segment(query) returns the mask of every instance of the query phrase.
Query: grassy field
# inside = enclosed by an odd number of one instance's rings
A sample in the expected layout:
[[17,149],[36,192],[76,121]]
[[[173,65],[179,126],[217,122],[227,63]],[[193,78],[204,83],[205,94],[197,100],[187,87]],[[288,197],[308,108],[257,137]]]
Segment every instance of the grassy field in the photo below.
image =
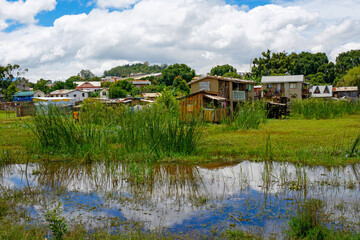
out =
[[[347,115],[341,118],[319,120],[313,119],[306,119],[299,117],[293,117],[283,120],[278,120],[270,119],[265,124],[261,124],[258,130],[240,130],[232,131],[224,125],[214,125],[210,124],[206,125],[204,134],[199,143],[199,146],[196,152],[189,155],[182,155],[161,159],[161,161],[188,161],[192,162],[219,161],[238,161],[246,159],[259,161],[268,160],[296,162],[307,164],[322,165],[337,165],[360,162],[359,153],[350,159],[349,155],[354,141],[360,134],[360,115]],[[31,118],[27,117],[19,119],[14,116],[9,117],[0,111],[0,130],[1,134],[0,143],[0,161],[5,162],[41,161],[46,160],[64,160],[71,159],[71,156],[48,153],[40,154],[33,151],[32,145],[35,141],[35,137],[27,125],[31,122]],[[357,151],[359,151],[360,146],[357,146]]]
[[209,127],[203,140],[200,144],[201,155],[206,155],[213,158],[247,159],[254,160],[270,160],[296,162],[308,164],[331,165],[360,162],[359,156],[351,158],[349,158],[349,153],[354,141],[360,134],[360,115],[350,115],[342,118],[320,120],[295,117],[289,119],[281,120],[270,119],[266,124],[262,124],[258,130],[250,130],[226,131],[225,127],[214,125]]

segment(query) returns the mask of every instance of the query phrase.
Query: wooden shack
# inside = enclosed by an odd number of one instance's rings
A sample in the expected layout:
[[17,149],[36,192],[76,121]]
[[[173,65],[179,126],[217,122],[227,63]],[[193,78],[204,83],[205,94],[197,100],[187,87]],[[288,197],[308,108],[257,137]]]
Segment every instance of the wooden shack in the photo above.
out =
[[204,121],[209,122],[220,123],[223,118],[227,116],[226,107],[226,98],[220,97],[218,93],[205,91],[198,91],[200,92],[193,93],[184,97],[178,98],[180,101],[181,120],[185,121],[193,117],[200,116]]
[[255,83],[254,81],[238,79],[234,78],[229,78],[218,76],[205,76],[200,78],[193,80],[187,84],[191,87],[191,94],[196,93],[202,91],[206,91],[214,93],[217,93],[219,97],[225,98],[228,105],[231,110],[235,109],[238,104],[245,101],[254,101],[254,87]]

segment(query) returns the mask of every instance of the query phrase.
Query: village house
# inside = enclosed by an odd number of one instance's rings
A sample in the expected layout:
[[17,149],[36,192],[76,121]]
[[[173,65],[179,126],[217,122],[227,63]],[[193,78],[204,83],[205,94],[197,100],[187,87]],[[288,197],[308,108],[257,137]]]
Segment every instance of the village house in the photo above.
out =
[[341,98],[345,97],[352,98],[358,98],[359,96],[359,91],[357,86],[353,86],[349,87],[335,87],[332,89],[333,95],[336,98]]
[[45,95],[45,93],[39,90],[35,90],[37,91],[20,91],[15,94],[14,93],[13,100],[15,102],[32,102],[34,97],[44,97]]
[[261,82],[263,85],[263,97],[266,99],[271,99],[274,97],[285,97],[289,99],[298,99],[307,98],[309,95],[309,91],[307,88],[308,84],[305,83],[305,79],[303,75],[286,75],[284,76],[262,76]]
[[101,90],[101,82],[99,81],[86,81],[84,82],[75,82],[73,83],[77,84],[76,89],[86,91],[92,92],[96,92]]
[[63,97],[74,98],[76,102],[85,100],[86,99],[89,97],[88,92],[76,89],[71,90],[63,89],[62,90],[58,90],[54,91],[49,94],[49,97]]
[[212,93],[216,93],[218,97],[224,98],[226,107],[230,107],[230,110],[233,111],[239,103],[246,101],[254,101],[254,87],[255,83],[254,81],[238,79],[234,78],[229,78],[217,76],[205,76],[195,79],[188,83],[191,89],[191,94],[193,94],[202,91],[210,92]]
[[318,98],[331,98],[333,95],[332,89],[333,89],[332,85],[327,86],[327,85],[323,86],[311,86],[309,89],[311,96],[311,97]]

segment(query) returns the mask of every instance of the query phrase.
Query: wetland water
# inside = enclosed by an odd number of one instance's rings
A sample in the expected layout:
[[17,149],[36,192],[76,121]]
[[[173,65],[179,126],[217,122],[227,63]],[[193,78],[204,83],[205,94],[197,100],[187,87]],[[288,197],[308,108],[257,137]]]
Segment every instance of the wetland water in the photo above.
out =
[[61,209],[69,225],[80,222],[90,229],[97,227],[105,227],[113,230],[136,224],[145,230],[164,229],[171,232],[182,233],[194,231],[207,234],[232,226],[267,236],[274,235],[280,237],[290,217],[295,214],[299,202],[314,198],[322,200],[325,205],[325,211],[331,220],[331,225],[337,228],[350,228],[358,231],[360,218],[360,191],[359,183],[360,165],[333,168],[298,166],[287,163],[253,162],[246,161],[235,164],[220,164],[191,165],[161,164],[149,166],[134,164],[115,164],[110,165],[101,163],[81,165],[68,163],[46,163],[5,165],[0,168],[0,188],[2,192],[14,190],[27,191],[31,204],[24,202],[21,207],[26,209],[33,222],[44,223],[43,216],[46,209],[52,208],[60,203]]

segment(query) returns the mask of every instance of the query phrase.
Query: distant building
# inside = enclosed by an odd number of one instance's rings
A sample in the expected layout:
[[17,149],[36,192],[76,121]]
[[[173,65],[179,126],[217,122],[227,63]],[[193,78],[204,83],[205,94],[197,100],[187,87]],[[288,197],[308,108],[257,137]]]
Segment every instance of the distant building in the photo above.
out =
[[311,97],[320,98],[331,98],[333,95],[332,89],[333,89],[332,85],[326,85],[324,86],[311,86],[309,89],[311,96]]
[[99,81],[87,81],[83,82],[75,82],[73,83],[77,84],[76,89],[81,90],[94,92],[95,91],[100,91],[101,89],[101,82]]
[[13,100],[15,102],[32,102],[34,97],[44,97],[45,95],[42,91],[38,90],[36,91],[20,91],[15,94],[14,93]]
[[76,89],[70,90],[62,89],[64,90],[58,90],[54,91],[49,94],[49,97],[59,97],[74,98],[76,102],[85,100],[86,99],[89,97],[88,92]]
[[142,97],[145,99],[155,100],[154,99],[161,96],[161,93],[142,93]]
[[15,80],[15,82],[14,82],[16,86],[17,89],[18,87],[19,91],[29,91],[30,89],[30,85],[29,81],[24,78],[19,79]]
[[141,88],[141,86],[146,86],[151,85],[151,81],[147,80],[134,80],[130,82],[136,87],[139,88]]
[[336,98],[348,97],[351,98],[358,98],[359,96],[359,91],[357,86],[353,86],[349,87],[335,87],[332,89],[333,93],[333,96]]
[[285,97],[291,99],[298,99],[307,98],[309,95],[309,91],[307,88],[308,84],[305,83],[305,79],[303,75],[287,75],[283,76],[263,76],[261,80],[262,85],[264,94],[263,93],[264,98],[269,99],[276,97]]

